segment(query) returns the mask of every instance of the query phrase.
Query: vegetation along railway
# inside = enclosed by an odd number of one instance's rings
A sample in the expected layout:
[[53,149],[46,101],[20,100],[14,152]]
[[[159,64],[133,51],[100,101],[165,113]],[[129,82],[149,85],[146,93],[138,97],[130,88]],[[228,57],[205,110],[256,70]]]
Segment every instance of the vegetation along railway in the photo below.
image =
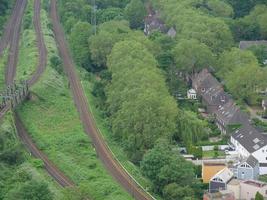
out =
[[[1,42],[0,50],[3,51],[9,44],[10,48],[7,67],[6,70],[6,84],[9,85],[13,83],[16,72],[16,68],[18,57],[18,50],[21,26],[21,22],[23,15],[27,2],[27,0],[17,0],[11,17],[5,29]],[[23,125],[17,114],[14,114],[15,122],[18,133],[19,136],[31,154],[40,159],[44,162],[44,166],[47,171],[60,185],[64,187],[69,186],[69,187],[74,186],[74,183],[59,170],[47,157],[44,153],[41,152],[33,142],[30,137]],[[44,39],[42,34],[40,18],[41,2],[40,0],[35,0],[34,5],[34,19],[33,21],[37,37],[37,45],[39,52],[39,60],[37,70],[28,82],[31,87],[39,78],[44,70],[46,66],[47,58],[47,51],[45,46]],[[2,111],[1,117],[10,109],[10,105],[8,104]]]
[[[51,0],[51,16],[56,40],[58,44],[59,51],[62,58],[65,70],[69,80],[73,95],[74,100],[86,133],[91,137],[94,143],[97,153],[107,169],[118,182],[137,200],[147,200],[154,199],[149,194],[138,185],[132,177],[128,174],[114,157],[105,142],[98,130],[93,119],[92,115],[89,110],[88,104],[79,79],[75,71],[73,62],[69,52],[59,20],[57,13],[56,0]],[[2,38],[0,42],[0,56],[6,47],[10,44],[7,68],[6,71],[6,84],[9,85],[13,83],[16,72],[16,68],[18,57],[18,52],[21,24],[22,17],[28,0],[17,0],[11,17],[7,24]],[[33,142],[22,123],[17,114],[14,115],[18,134],[32,155],[43,160],[46,169],[51,176],[62,186],[74,186],[74,183],[70,180],[49,160],[45,154],[41,152]],[[28,81],[30,87],[38,80],[45,68],[47,61],[47,52],[41,28],[40,17],[40,7],[41,3],[40,0],[35,0],[34,7],[34,18],[33,22],[37,38],[37,45],[39,53],[39,61],[37,69],[33,76]],[[11,108],[8,104],[2,111],[0,115],[1,118],[7,110]]]

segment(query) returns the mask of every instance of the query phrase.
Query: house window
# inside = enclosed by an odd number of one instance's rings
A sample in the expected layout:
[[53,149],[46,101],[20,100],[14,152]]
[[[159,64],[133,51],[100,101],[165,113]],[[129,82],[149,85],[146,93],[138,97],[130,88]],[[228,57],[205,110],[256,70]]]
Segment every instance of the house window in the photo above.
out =
[[267,156],[266,159],[267,161]]

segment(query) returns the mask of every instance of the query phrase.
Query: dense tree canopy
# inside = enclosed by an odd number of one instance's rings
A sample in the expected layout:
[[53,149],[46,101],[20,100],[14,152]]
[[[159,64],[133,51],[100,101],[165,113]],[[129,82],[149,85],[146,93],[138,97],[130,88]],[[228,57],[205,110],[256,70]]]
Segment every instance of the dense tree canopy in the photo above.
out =
[[141,0],[131,0],[131,2],[126,6],[125,10],[125,14],[127,19],[130,23],[130,27],[133,28],[142,28],[144,23],[144,18],[146,14],[146,12],[144,4]]
[[92,28],[90,24],[86,22],[79,22],[72,28],[70,36],[70,44],[75,61],[78,65],[83,67],[87,69],[89,69],[90,61],[90,52],[88,46],[88,40],[92,33]]
[[153,147],[155,141],[161,137],[170,137],[175,128],[175,118],[177,114],[177,109],[175,101],[169,95],[165,83],[164,78],[159,69],[156,68],[157,63],[154,58],[149,52],[144,45],[141,44],[132,40],[120,42],[115,45],[110,56],[109,57],[108,66],[112,73],[112,81],[110,86],[107,91],[109,108],[111,115],[114,134],[126,141],[126,148],[132,155],[132,161],[146,149]]
[[173,51],[173,55],[176,66],[179,70],[188,73],[192,74],[199,71],[204,68],[212,66],[215,64],[215,56],[205,44],[201,43],[197,40],[193,39],[187,40],[184,39],[177,42],[179,43],[174,47]]
[[200,2],[196,0],[192,1],[176,0],[177,1],[171,0],[164,1],[160,0],[154,0],[153,2],[156,7],[160,10],[165,21],[169,26],[175,26],[178,32],[177,37],[181,38],[192,39],[196,39],[205,44],[212,49],[213,52],[217,53],[221,52],[225,49],[227,49],[233,45],[233,40],[231,32],[229,28],[225,22],[221,19],[212,17],[209,15],[199,11],[197,8]]
[[101,67],[106,66],[107,58],[107,57],[110,53],[115,43],[123,39],[127,34],[130,30],[129,25],[127,21],[110,21],[104,23],[99,26],[98,30],[98,34],[93,36],[89,39],[89,43],[91,55],[91,58],[96,66]]
[[158,191],[163,194],[166,199],[178,197],[187,197],[185,196],[193,197],[193,191],[186,187],[196,183],[194,176],[194,172],[192,164],[186,161],[179,155],[174,154],[169,146],[167,142],[163,140],[159,140],[153,149],[149,150],[144,156],[143,160],[141,163],[141,168],[145,176],[149,177],[152,181],[154,185],[154,189]]
[[216,70],[217,70],[217,74],[222,78],[226,78],[232,71],[239,67],[241,67],[249,65],[257,65],[258,63],[257,59],[253,54],[252,52],[248,51],[243,51],[237,48],[233,48],[229,51],[226,51],[220,55],[220,56]]

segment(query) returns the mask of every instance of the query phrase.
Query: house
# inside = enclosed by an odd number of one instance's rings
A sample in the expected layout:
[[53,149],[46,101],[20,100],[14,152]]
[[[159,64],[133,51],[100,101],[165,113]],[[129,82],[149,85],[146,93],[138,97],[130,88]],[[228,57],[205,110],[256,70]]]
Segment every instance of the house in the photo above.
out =
[[236,179],[232,179],[227,185],[227,190],[232,191],[234,195],[235,199],[239,200],[240,198],[240,180]]
[[258,192],[262,194],[266,199],[267,195],[267,184],[263,182],[252,180],[248,180],[246,181],[240,182],[240,198],[238,199],[244,199],[248,200],[255,199],[256,193]]
[[246,159],[242,161],[242,162],[238,164],[234,170],[234,175],[237,179],[242,180],[257,180],[259,176],[259,164],[256,158],[255,158],[251,155]]
[[222,133],[227,134],[231,134],[231,142],[235,148],[239,155],[240,159],[246,159],[251,155],[256,158],[259,163],[260,170],[260,174],[267,174],[267,135],[253,126],[249,117],[246,113],[242,112],[239,107],[236,106],[230,95],[225,92],[222,85],[212,75],[207,69],[203,69],[201,72],[194,74],[191,78],[193,88],[194,88],[199,96],[200,96],[203,103],[206,107],[206,111],[211,115],[215,116],[215,121],[218,127]]
[[202,164],[202,177],[203,183],[209,183],[209,182],[213,176],[226,167],[226,164],[221,162],[211,162],[206,161],[205,163],[205,160]]
[[210,193],[214,193],[222,190],[226,190],[228,182],[232,179],[234,174],[233,173],[230,169],[226,167],[213,176],[209,183],[209,191]]
[[209,192],[204,193],[203,198],[203,200],[235,200],[235,197],[233,192],[229,190],[224,190],[214,193],[207,193]]
[[166,27],[164,23],[160,18],[160,15],[158,11],[154,11],[151,6],[150,8],[149,6],[148,11],[148,16],[145,17],[144,24],[145,24],[144,31],[145,35],[149,35],[154,31],[166,32],[167,31]]
[[240,158],[247,158],[251,155],[255,158],[256,158],[259,163],[259,169],[260,175],[267,174],[267,135],[261,132],[251,125],[250,125],[248,121],[248,124],[246,124],[234,131],[234,132],[231,136],[231,142],[235,147],[237,152],[239,152]]
[[232,179],[227,185],[227,189],[228,191],[232,191],[234,193],[235,199],[240,200],[248,200],[255,199],[256,194],[257,192],[261,193],[264,197],[266,200],[267,196],[267,184],[263,182],[254,180],[242,180]]
[[195,90],[193,89],[189,89],[191,90],[188,90],[187,94],[187,98],[190,99],[195,99],[193,100],[197,99],[197,94]]

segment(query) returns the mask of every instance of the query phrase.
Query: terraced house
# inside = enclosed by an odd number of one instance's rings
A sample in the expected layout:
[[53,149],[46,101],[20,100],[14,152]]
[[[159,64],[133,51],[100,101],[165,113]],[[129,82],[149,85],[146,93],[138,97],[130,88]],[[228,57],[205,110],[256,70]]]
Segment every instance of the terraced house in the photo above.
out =
[[231,138],[230,141],[233,145],[238,153],[241,160],[248,158],[249,156],[253,156],[259,163],[259,174],[267,174],[267,134],[262,132],[254,127],[251,122],[250,117],[246,113],[242,112],[238,106],[236,106],[231,96],[224,91],[223,86],[219,82],[208,70],[209,69],[205,69],[200,72],[196,74],[192,77],[192,86],[197,92],[206,108],[207,112],[215,117],[216,124],[223,134],[231,134]]

